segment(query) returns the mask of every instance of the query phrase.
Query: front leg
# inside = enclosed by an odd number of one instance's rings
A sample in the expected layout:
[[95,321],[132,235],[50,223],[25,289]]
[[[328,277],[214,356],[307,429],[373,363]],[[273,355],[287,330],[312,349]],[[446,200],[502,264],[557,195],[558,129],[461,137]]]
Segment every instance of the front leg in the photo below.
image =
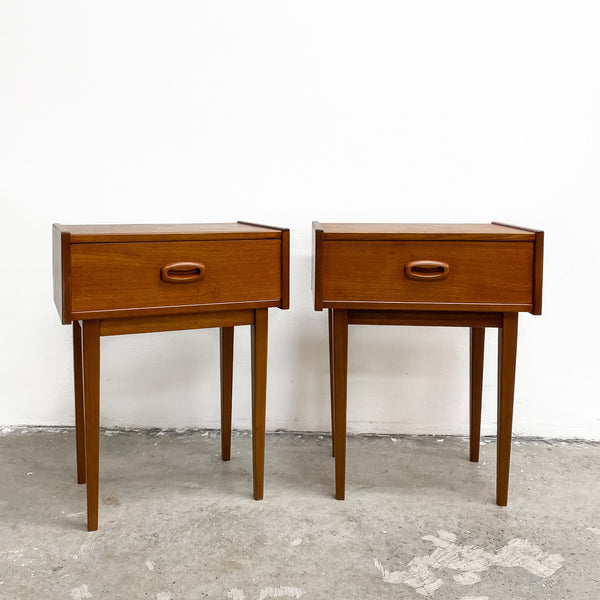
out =
[[518,313],[503,313],[503,322],[498,335],[498,399],[497,440],[497,478],[496,501],[499,506],[507,506],[511,445],[516,362],[518,319]]
[[83,364],[84,386],[85,424],[85,439],[88,531],[94,531],[98,529],[98,497],[99,489],[98,485],[99,473],[99,419],[100,337],[99,333],[100,329],[98,320],[84,320],[83,325]]
[[268,309],[255,309],[254,323],[251,327],[252,390],[252,437],[253,459],[253,478],[254,500],[263,500],[264,486],[264,469],[265,435],[267,368],[268,326]]
[[347,366],[348,344],[348,311],[341,309],[333,309],[333,330],[332,337],[334,342],[333,363],[334,380],[335,428],[334,448],[335,452],[335,497],[339,500],[344,500],[345,496],[346,432],[347,396]]

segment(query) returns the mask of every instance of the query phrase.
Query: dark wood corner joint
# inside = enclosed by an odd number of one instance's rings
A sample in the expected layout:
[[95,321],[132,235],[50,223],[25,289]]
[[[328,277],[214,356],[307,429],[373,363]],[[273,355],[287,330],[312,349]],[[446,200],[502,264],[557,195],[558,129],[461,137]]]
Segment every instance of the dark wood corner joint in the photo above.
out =
[[517,342],[518,312],[542,313],[543,231],[496,223],[486,224],[402,224],[326,223],[313,222],[313,286],[315,310],[329,309],[330,390],[336,499],[345,498],[348,325],[404,325],[469,327],[470,331],[470,459],[478,462],[479,454],[485,327],[498,328],[498,418],[496,503],[502,506],[507,505]]
[[153,225],[53,225],[53,268],[54,300],[63,324],[73,324],[75,407],[78,483],[87,483],[87,524],[90,531],[98,529],[99,419],[100,393],[100,336],[215,327],[220,329],[222,459],[230,460],[234,326],[251,325],[252,396],[253,496],[259,501],[263,496],[268,325],[268,307],[289,308],[289,229],[240,222],[219,224]]

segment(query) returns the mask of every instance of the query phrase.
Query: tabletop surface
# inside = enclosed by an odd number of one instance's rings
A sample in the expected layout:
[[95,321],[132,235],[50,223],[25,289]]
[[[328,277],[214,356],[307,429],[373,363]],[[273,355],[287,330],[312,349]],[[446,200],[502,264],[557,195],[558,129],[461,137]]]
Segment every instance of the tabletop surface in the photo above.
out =
[[277,228],[237,222],[238,223],[162,224],[124,224],[102,225],[72,225],[54,224],[55,228],[62,232],[69,233],[72,243],[88,243],[130,241],[159,241],[225,239],[264,239],[281,238],[281,229]]
[[369,239],[374,240],[397,239],[401,240],[430,239],[491,240],[534,240],[536,231],[499,224],[446,224],[438,223],[434,224],[410,223],[323,223],[315,222],[314,227],[318,230],[322,230],[325,239]]

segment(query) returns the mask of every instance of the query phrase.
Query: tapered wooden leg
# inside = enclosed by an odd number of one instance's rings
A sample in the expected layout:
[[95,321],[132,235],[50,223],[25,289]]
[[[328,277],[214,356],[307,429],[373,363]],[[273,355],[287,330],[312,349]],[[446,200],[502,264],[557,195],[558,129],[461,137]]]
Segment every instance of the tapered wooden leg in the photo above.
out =
[[329,362],[330,384],[331,423],[332,439],[332,456],[335,456],[335,411],[334,388],[335,387],[334,380],[334,363],[333,359],[334,353],[333,322],[333,309],[328,309],[329,344]]
[[220,366],[221,388],[221,438],[222,460],[229,461],[231,456],[231,435],[232,413],[232,394],[233,372],[233,359],[234,327],[222,327],[220,330]]
[[473,462],[479,462],[481,415],[482,399],[483,375],[485,328],[471,328],[470,331],[470,460]]
[[99,320],[84,320],[83,325],[83,363],[84,385],[85,435],[85,444],[86,466],[88,531],[94,531],[98,529],[98,488],[99,466],[99,391],[100,357]]
[[82,332],[81,327],[78,321],[73,321],[73,347],[74,369],[74,386],[75,408],[76,444],[77,474],[77,482],[83,485],[86,481],[85,439],[84,397],[83,384],[82,343]]
[[346,433],[347,395],[347,365],[348,343],[348,311],[341,309],[333,309],[333,332],[334,350],[333,357],[335,420],[335,436],[334,440],[335,452],[335,497],[339,500],[345,500]]
[[268,314],[266,309],[255,309],[255,319],[251,329],[252,383],[252,437],[253,459],[253,477],[254,499],[259,500],[263,499],[264,481],[265,424],[266,408],[267,362],[268,332]]
[[517,343],[518,313],[503,313],[503,326],[499,329],[498,360],[498,405],[497,436],[497,477],[496,500],[498,505],[507,506],[511,445],[516,359]]

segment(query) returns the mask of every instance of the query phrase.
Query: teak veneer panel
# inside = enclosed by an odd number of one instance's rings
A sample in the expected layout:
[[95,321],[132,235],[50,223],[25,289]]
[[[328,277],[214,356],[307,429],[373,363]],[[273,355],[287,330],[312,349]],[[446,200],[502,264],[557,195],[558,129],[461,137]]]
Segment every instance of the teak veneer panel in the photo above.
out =
[[484,224],[439,224],[397,223],[324,223],[314,222],[315,227],[323,231],[324,239],[349,240],[412,240],[419,241],[432,240],[441,241],[445,240],[514,241],[518,240],[531,241],[535,238],[535,231],[498,223]]
[[66,225],[54,224],[57,231],[70,233],[71,243],[107,243],[111,242],[160,241],[190,241],[228,239],[259,239],[280,238],[282,229],[273,227],[241,222],[236,223],[200,224],[136,224],[114,225]]
[[[313,288],[316,311],[324,308],[473,311],[526,311],[541,315],[543,248],[543,232],[501,224],[350,224],[313,222],[314,259],[313,264]],[[414,280],[405,275],[405,267],[413,261],[435,261],[448,266],[447,276],[439,280]]]
[[[481,304],[523,305],[523,309],[531,309],[532,304],[533,260],[533,244],[526,242],[501,243],[497,242],[372,241],[368,240],[360,242],[342,240],[324,242],[323,261],[323,305],[327,306],[328,301],[343,300],[349,302],[387,302]],[[449,275],[441,281],[416,281],[405,277],[404,268],[407,263],[421,260],[439,261],[449,265]]]
[[[71,261],[72,309],[74,314],[104,310],[185,305],[190,307],[235,302],[271,301],[273,306],[277,305],[281,296],[281,240],[232,240],[228,241],[100,243],[72,245]],[[161,280],[160,271],[162,266],[183,261],[202,263],[207,270],[203,280],[189,283],[168,283]]]
[[[235,310],[247,308],[289,307],[289,229],[239,222],[220,224],[159,225],[53,225],[53,242],[54,300],[63,323],[68,324],[74,319],[111,318],[217,310]],[[164,282],[159,275],[162,267],[177,262],[196,262],[205,266],[205,276],[199,281],[180,283]]]

